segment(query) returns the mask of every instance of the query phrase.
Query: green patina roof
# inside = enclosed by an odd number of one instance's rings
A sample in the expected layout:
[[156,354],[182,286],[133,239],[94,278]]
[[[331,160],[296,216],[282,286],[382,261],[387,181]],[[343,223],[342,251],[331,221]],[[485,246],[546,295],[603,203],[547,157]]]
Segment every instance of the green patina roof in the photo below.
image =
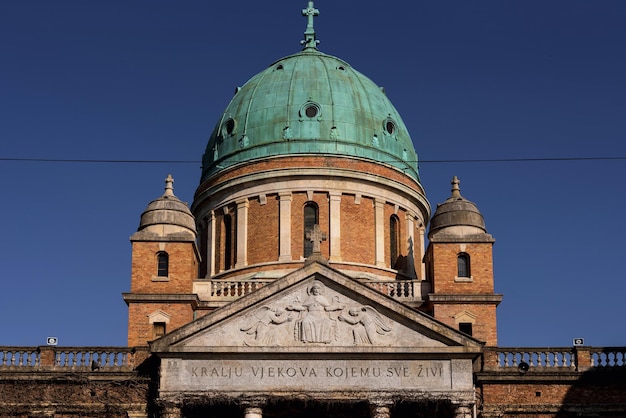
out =
[[[203,157],[202,181],[217,172],[234,164],[277,155],[291,155],[314,154],[360,157],[395,166],[418,180],[417,157],[409,134],[400,116],[380,87],[341,59],[319,52],[311,23],[305,33],[305,48],[302,52],[283,58],[252,78],[236,93],[214,129]],[[303,13],[313,10],[311,4]],[[308,12],[309,22],[314,14]]]

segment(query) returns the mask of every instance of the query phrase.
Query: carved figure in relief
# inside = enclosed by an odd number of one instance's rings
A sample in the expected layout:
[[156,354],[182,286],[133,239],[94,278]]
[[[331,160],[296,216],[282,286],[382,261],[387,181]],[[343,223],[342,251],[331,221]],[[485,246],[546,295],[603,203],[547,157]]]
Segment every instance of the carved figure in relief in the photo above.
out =
[[282,308],[274,308],[267,306],[263,306],[253,313],[246,322],[240,329],[248,334],[254,336],[254,343],[252,344],[246,342],[247,345],[276,345],[275,336],[276,327],[277,325],[293,320]]
[[375,343],[378,335],[385,335],[391,331],[391,327],[387,325],[379,312],[374,308],[368,305],[349,308],[343,310],[338,319],[354,326],[353,330],[354,345],[371,345]]
[[312,285],[307,289],[307,297],[304,302],[300,302],[297,298],[294,304],[287,306],[287,310],[300,312],[300,319],[296,320],[295,331],[295,338],[300,341],[306,343],[323,343],[327,344],[333,341],[336,335],[336,321],[330,317],[329,312],[341,310],[345,307],[339,304],[339,298],[336,296],[331,302],[323,295],[325,287],[320,281],[314,281]]

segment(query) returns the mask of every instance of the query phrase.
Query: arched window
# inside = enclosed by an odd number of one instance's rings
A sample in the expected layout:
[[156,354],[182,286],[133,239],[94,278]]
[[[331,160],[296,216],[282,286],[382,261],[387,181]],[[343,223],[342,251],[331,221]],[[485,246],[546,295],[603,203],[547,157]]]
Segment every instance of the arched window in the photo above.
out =
[[307,202],[304,207],[304,249],[303,253],[305,258],[309,257],[312,253],[313,249],[313,244],[311,240],[307,238],[307,233],[313,230],[314,225],[319,224],[319,213],[318,206],[313,202]]
[[457,277],[471,277],[470,264],[470,256],[466,253],[460,253],[457,257]]
[[394,268],[398,259],[399,254],[400,234],[399,218],[395,215],[390,216],[390,267]]
[[168,253],[164,251],[161,251],[157,253],[157,276],[160,277],[168,277],[169,273],[169,257]]
[[233,264],[234,259],[233,255],[234,251],[233,244],[233,238],[232,219],[230,215],[224,215],[223,221],[224,223],[224,234],[225,232],[224,241],[224,269],[230,269],[234,267]]

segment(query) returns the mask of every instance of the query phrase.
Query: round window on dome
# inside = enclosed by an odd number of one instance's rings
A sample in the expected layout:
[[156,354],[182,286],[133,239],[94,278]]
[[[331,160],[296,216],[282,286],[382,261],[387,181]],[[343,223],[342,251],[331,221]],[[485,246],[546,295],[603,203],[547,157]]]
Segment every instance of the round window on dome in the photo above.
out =
[[386,134],[393,135],[395,135],[397,131],[397,126],[395,122],[390,118],[387,118],[384,122],[383,124],[384,128]]
[[231,136],[235,133],[236,127],[236,122],[234,119],[230,118],[224,122],[222,129],[222,132],[223,136]]
[[300,112],[300,117],[304,116],[310,119],[313,119],[319,117],[321,113],[321,108],[318,103],[311,102],[307,102],[301,107]]

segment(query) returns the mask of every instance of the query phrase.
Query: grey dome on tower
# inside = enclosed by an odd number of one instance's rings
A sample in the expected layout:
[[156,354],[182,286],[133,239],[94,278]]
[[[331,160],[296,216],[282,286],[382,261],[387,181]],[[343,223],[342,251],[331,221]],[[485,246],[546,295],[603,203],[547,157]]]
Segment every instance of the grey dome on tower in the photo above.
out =
[[460,182],[455,175],[452,181],[452,194],[446,201],[438,205],[430,224],[429,239],[436,235],[445,235],[462,237],[471,235],[486,234],[487,232],[483,216],[474,203],[466,199],[461,195],[459,186]]
[[191,212],[186,203],[177,198],[173,193],[173,179],[170,174],[165,180],[166,185],[164,194],[158,198],[149,203],[147,207],[141,215],[140,223],[137,233],[133,234],[133,239],[138,239],[144,236],[152,236],[156,235],[167,236],[191,237],[195,239],[196,233],[195,220]]

